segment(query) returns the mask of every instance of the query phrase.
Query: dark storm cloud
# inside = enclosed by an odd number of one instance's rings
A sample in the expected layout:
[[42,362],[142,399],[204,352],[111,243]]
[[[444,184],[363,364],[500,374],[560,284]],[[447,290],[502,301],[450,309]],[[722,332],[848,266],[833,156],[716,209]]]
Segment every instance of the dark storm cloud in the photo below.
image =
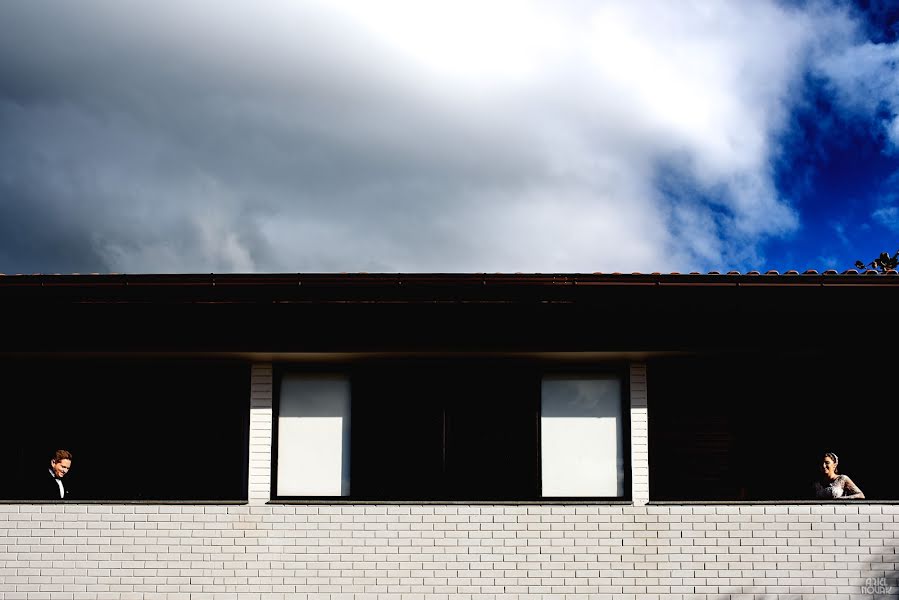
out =
[[[466,187],[487,190],[507,176],[517,177],[541,166],[479,133],[477,126],[422,100],[424,111],[402,81],[333,52],[309,47],[324,41],[306,37],[282,59],[260,32],[236,30],[237,40],[198,30],[162,33],[162,21],[143,28],[141,17],[113,4],[61,5],[50,16],[45,5],[4,4],[5,22],[19,25],[0,44],[1,116],[6,134],[0,144],[0,166],[9,182],[40,198],[45,210],[78,216],[60,221],[69,238],[84,240],[76,264],[149,270],[233,270],[276,269],[337,267],[341,260],[328,246],[346,243],[328,236],[349,235],[352,228],[364,233],[381,220],[386,240],[400,237],[425,243],[434,236],[418,232],[432,220],[431,209]],[[280,229],[285,221],[296,221],[296,242],[318,238],[300,254],[281,261],[271,253],[258,220],[263,219]],[[3,198],[10,221],[39,222],[36,203],[9,189]],[[55,264],[51,252],[29,255],[26,245],[8,248],[9,264]],[[364,255],[354,261],[358,267],[380,266]],[[52,173],[53,185],[37,187],[42,173]],[[493,154],[489,164],[469,149]]]
[[[14,272],[26,273],[46,271],[46,265],[53,265],[62,273],[106,271],[111,270],[104,257],[94,249],[84,227],[74,226],[68,215],[62,213],[56,205],[45,205],[42,200],[45,196],[40,190],[33,190],[31,196],[20,195],[28,192],[13,185],[3,184],[0,188],[0,195],[4,200],[0,205],[0,237],[3,241],[0,257],[0,264],[16,266]],[[29,210],[22,210],[21,206],[28,206]]]

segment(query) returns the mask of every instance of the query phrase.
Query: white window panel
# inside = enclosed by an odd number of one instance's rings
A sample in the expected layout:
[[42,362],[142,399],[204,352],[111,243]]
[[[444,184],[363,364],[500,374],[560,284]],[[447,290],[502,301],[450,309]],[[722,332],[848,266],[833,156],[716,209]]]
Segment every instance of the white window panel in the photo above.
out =
[[624,495],[624,480],[621,382],[618,377],[586,376],[547,376],[542,381],[541,413],[542,496],[547,497],[615,497]]
[[345,496],[350,494],[350,386],[348,377],[337,375],[286,374],[281,381],[278,438],[277,494],[281,496]]

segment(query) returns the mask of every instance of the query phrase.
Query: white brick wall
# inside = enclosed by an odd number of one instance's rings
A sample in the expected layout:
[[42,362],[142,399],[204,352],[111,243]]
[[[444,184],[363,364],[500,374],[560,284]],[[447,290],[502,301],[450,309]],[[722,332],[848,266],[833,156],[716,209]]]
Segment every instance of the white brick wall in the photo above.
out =
[[270,498],[273,414],[273,369],[271,363],[253,363],[251,373],[250,428],[249,445],[248,500],[254,504],[267,502]]
[[456,505],[186,506],[164,505],[0,505],[0,598],[24,598],[299,599],[310,600],[430,598],[443,600],[536,599],[750,599],[875,598],[863,588],[866,578],[886,577],[892,592],[877,597],[897,597],[899,506],[843,503],[838,505],[640,506],[601,505],[472,506]]
[[645,505],[649,498],[648,434],[647,385],[647,371],[645,363],[631,363],[629,371],[630,403],[632,490],[632,499],[635,505]]

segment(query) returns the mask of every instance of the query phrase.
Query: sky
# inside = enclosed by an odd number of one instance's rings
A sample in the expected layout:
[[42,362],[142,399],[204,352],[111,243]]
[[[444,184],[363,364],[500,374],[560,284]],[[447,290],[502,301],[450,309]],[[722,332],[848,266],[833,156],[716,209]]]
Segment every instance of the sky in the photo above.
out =
[[157,0],[153,2],[2,0],[0,15],[0,273],[499,272],[543,273],[845,270],[899,246],[899,0],[719,0],[320,0]]

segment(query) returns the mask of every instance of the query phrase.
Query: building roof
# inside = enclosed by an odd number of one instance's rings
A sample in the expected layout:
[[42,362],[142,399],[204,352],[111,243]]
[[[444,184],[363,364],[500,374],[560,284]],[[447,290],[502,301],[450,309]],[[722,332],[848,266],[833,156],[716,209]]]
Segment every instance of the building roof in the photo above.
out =
[[0,306],[10,321],[25,325],[0,335],[0,352],[170,352],[473,352],[599,352],[802,351],[841,347],[880,348],[889,338],[881,310],[899,306],[899,278],[896,273],[791,271],[786,273],[622,274],[461,273],[135,274],[14,275],[0,277]]
[[585,301],[600,294],[608,301],[616,290],[635,288],[732,288],[755,289],[782,288],[898,288],[899,278],[896,272],[818,271],[809,270],[802,273],[795,271],[779,272],[675,273],[282,273],[222,274],[41,274],[0,276],[0,302],[219,302],[411,302],[506,301]]
[[289,284],[310,285],[325,283],[351,286],[437,282],[463,285],[475,283],[480,285],[518,283],[537,285],[564,285],[649,282],[705,285],[726,282],[737,284],[763,280],[768,284],[794,284],[803,281],[811,283],[832,283],[857,282],[859,275],[868,278],[875,276],[882,281],[897,276],[899,272],[892,270],[884,273],[874,270],[861,271],[850,269],[845,271],[789,270],[782,273],[776,270],[743,272],[733,271],[646,273],[641,272],[548,273],[381,273],[355,272],[327,273],[167,273],[160,274],[90,273],[51,274],[45,273],[23,274],[0,274],[0,286],[80,286],[179,285],[185,286],[244,285],[264,286]]

